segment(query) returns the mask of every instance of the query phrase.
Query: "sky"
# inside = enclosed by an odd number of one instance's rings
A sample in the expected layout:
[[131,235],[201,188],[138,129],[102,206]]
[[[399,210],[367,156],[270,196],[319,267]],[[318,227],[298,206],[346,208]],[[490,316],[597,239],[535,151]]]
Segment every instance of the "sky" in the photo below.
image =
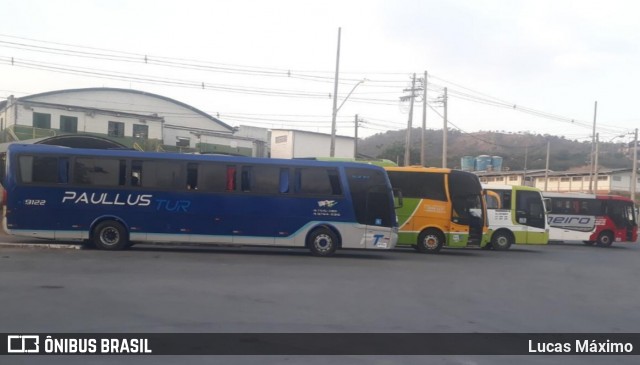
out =
[[[422,79],[427,71],[427,129],[443,128],[444,91],[447,87],[447,127],[465,132],[498,131],[557,135],[570,139],[591,140],[594,117],[601,141],[631,142],[631,132],[640,125],[636,87],[640,82],[640,73],[634,69],[640,64],[640,3],[636,1],[573,1],[561,0],[505,1],[473,0],[262,1],[66,0],[0,0],[3,18],[0,24],[0,98],[25,96],[46,91],[91,87],[110,87],[134,89],[170,97],[214,115],[231,126],[248,125],[270,128],[290,128],[330,133],[339,28],[340,38],[337,133],[353,137],[356,114],[360,120],[359,137],[408,127],[410,103],[399,99],[410,94],[412,74]],[[412,126],[422,126],[423,94],[419,90],[415,99]]]

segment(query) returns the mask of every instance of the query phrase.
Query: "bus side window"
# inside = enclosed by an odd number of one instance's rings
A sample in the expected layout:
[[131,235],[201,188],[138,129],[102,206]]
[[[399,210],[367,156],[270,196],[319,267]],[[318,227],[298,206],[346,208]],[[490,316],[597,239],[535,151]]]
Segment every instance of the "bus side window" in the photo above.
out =
[[279,193],[289,193],[289,168],[281,168],[280,170],[279,189]]
[[243,166],[241,172],[241,190],[244,192],[249,192],[251,191],[252,183],[252,167],[248,166]]
[[138,160],[134,160],[133,162],[132,160],[131,175],[131,185],[134,186],[141,186],[142,182],[142,161]]
[[63,158],[59,158],[58,163],[58,183],[60,183],[65,184],[69,182],[69,159],[65,157]]
[[511,209],[511,192],[509,191],[505,191],[503,195],[502,204],[501,208],[504,209]]
[[198,188],[198,164],[194,163],[188,163],[187,166],[187,189],[190,190],[197,190]]
[[227,166],[226,179],[226,190],[229,191],[235,191],[236,187],[236,167],[234,166]]

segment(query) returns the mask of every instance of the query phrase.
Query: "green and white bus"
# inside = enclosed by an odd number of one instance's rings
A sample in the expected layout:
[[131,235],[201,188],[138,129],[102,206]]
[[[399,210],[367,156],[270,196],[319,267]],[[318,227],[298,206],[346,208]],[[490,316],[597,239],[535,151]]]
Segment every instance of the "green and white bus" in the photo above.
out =
[[546,205],[540,190],[532,187],[504,185],[483,184],[485,195],[489,228],[491,235],[489,243],[485,248],[492,248],[496,250],[508,250],[512,244],[547,244],[549,239],[549,227],[546,216],[547,212]]

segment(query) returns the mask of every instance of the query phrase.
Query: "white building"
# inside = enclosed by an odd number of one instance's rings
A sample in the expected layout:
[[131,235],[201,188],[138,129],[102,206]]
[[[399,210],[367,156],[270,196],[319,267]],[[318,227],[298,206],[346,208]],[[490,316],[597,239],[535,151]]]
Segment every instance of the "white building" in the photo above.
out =
[[260,149],[255,145],[260,144],[263,152],[265,142],[249,137],[234,136],[235,129],[216,118],[196,108],[171,98],[136,90],[108,88],[87,88],[52,91],[18,98],[10,97],[5,101],[0,102],[0,129],[2,142],[7,142],[53,136],[63,134],[90,134],[104,136],[130,147],[147,150],[181,151],[237,154],[251,156],[256,156]]
[[[317,157],[330,157],[331,134],[327,134],[297,130],[273,129],[271,132],[271,158],[283,158],[287,159],[294,158]],[[352,137],[340,136],[336,136],[335,141],[335,150],[334,157],[341,158],[354,158],[355,139]]]
[[[592,191],[598,194],[608,194],[628,196],[630,195],[632,169],[628,168],[616,169],[609,169],[601,168],[596,175],[590,176],[588,168],[579,168],[574,170],[564,171],[550,171],[545,175],[545,170],[533,170],[527,171],[525,176],[523,171],[481,172],[476,173],[482,183],[491,184],[525,185],[535,187],[547,192],[581,192],[586,193]],[[636,182],[636,192],[640,192],[640,176]]]

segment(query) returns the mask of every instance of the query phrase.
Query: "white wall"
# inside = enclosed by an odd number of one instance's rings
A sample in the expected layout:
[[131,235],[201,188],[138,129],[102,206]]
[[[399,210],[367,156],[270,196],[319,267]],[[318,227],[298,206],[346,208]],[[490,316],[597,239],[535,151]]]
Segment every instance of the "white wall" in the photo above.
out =
[[[89,108],[103,109],[137,114],[150,115],[155,113],[160,117],[164,118],[166,124],[206,130],[214,132],[231,132],[228,128],[187,107],[177,104],[170,100],[146,94],[124,90],[80,89],[81,90],[68,91],[44,96],[28,97],[28,100],[59,104],[82,106]],[[171,136],[165,136],[164,143],[168,145],[175,145],[175,135]]]
[[294,157],[293,152],[293,131],[283,130],[272,130],[271,135],[271,141],[270,145],[271,149],[271,158],[279,158],[290,159]]
[[[292,158],[319,157],[330,157],[331,135],[303,131],[281,130],[276,129],[271,131],[271,158],[283,158],[287,159]],[[354,139],[349,137],[336,136],[335,149],[334,157],[343,158],[354,158]]]
[[[293,153],[294,157],[329,157],[330,155],[331,136],[324,134],[307,133],[299,131],[294,131],[294,138]],[[336,136],[335,143],[335,150],[334,157],[343,158],[354,158],[354,139],[352,138]]]
[[26,126],[33,126],[33,113],[51,114],[51,129],[60,129],[60,117],[65,116],[76,117],[78,120],[77,128],[78,132],[97,133],[107,135],[108,129],[109,121],[122,122],[125,126],[125,137],[133,137],[133,124],[148,125],[148,139],[162,139],[162,121],[157,119],[150,119],[127,116],[120,116],[99,114],[99,112],[89,113],[82,111],[67,110],[42,106],[18,105],[18,116],[16,124]]

